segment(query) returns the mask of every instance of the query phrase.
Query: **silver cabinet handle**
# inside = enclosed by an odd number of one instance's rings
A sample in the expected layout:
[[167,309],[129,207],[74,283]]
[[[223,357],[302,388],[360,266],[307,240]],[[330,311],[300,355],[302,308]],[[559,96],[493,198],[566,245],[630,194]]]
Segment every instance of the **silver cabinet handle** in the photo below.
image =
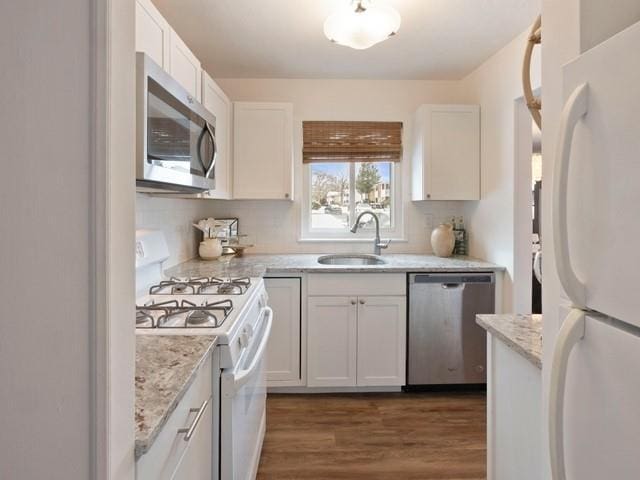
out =
[[184,428],[178,429],[178,434],[184,433],[185,435],[183,439],[186,441],[189,441],[193,435],[206,409],[208,404],[208,400],[205,400],[202,404],[200,408],[194,408],[190,409],[190,413],[197,412],[196,416],[191,424],[188,428]]

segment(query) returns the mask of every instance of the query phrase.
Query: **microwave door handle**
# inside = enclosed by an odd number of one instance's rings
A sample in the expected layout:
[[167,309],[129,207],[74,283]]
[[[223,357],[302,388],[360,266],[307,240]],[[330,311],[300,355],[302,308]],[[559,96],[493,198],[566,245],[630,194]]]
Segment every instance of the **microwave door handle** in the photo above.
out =
[[198,161],[202,169],[203,173],[206,177],[208,170],[203,161],[202,154],[202,144],[204,137],[208,131],[208,125],[205,125],[202,129],[198,138],[196,147],[197,151],[197,155]]
[[[208,122],[206,125],[206,129],[211,139],[213,147],[212,155],[210,161],[208,168],[206,168],[205,173],[206,178],[215,178],[215,167],[217,159],[217,144],[216,140],[215,135],[210,126]],[[213,173],[213,177],[211,175]]]

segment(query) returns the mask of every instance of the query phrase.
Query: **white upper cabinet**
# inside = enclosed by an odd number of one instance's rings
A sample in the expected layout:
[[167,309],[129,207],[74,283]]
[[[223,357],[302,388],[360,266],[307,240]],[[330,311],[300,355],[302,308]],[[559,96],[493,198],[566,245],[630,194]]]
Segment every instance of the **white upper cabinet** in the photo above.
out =
[[155,62],[166,70],[169,71],[170,47],[171,27],[150,0],[136,0],[136,51],[143,52],[150,56]]
[[170,53],[170,67],[169,72],[175,80],[179,82],[196,100],[201,101],[201,91],[202,71],[200,62],[178,35],[175,31],[171,30]]
[[233,194],[235,199],[280,199],[291,200],[293,196],[293,106],[289,103],[270,103],[238,102],[234,105],[234,171]]
[[232,186],[232,157],[231,153],[232,139],[233,108],[232,103],[223,91],[207,73],[203,69],[202,74],[202,103],[216,118],[215,132],[217,149],[217,157],[215,169],[215,174],[216,188],[208,193],[209,197],[213,198],[230,199]]
[[197,100],[201,101],[201,93],[202,71],[200,62],[157,9],[150,0],[136,0],[136,51],[144,52],[169,73]]
[[422,105],[416,112],[414,119],[414,128],[412,158],[412,200],[480,200],[480,113],[478,105]]

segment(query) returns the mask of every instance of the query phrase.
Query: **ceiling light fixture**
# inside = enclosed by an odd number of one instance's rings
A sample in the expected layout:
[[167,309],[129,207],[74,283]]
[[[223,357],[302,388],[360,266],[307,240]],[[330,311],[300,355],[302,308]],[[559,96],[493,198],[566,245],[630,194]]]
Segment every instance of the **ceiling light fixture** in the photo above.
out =
[[324,33],[329,40],[338,44],[361,50],[366,49],[394,35],[398,32],[401,22],[401,17],[393,7],[374,5],[371,0],[351,0],[326,19],[324,25]]

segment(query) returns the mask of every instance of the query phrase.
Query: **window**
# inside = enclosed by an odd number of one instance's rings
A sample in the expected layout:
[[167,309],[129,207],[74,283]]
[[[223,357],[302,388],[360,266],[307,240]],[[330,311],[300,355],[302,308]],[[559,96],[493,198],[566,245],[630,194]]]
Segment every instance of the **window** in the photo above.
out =
[[358,214],[367,211],[373,211],[379,218],[381,230],[388,236],[401,237],[399,163],[402,153],[401,136],[402,124],[397,122],[303,122],[303,161],[305,165],[305,202],[303,210],[303,238],[370,238],[375,222],[371,216],[364,216],[359,224],[361,229],[356,236],[349,231]]

